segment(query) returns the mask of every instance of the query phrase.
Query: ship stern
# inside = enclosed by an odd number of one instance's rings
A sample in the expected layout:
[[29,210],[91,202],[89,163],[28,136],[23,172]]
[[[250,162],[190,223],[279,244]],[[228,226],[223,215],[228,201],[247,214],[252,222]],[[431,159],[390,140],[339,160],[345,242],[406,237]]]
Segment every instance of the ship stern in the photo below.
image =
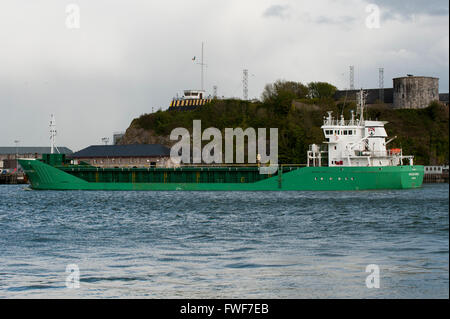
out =
[[418,165],[413,165],[409,166],[403,166],[404,169],[401,174],[401,180],[402,188],[407,189],[419,188],[422,187],[424,175],[424,166]]

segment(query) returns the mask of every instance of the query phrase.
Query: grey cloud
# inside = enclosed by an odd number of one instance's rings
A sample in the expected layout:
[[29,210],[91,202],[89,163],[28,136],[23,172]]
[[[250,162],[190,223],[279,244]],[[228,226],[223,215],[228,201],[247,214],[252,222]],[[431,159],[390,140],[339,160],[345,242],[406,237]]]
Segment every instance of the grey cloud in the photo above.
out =
[[326,24],[341,25],[354,22],[355,20],[355,18],[350,16],[332,17],[322,16],[317,17],[319,18],[314,19],[314,22],[320,24]]
[[424,14],[435,16],[441,16],[449,14],[449,4],[448,0],[399,0],[391,1],[393,0],[368,0],[369,3],[373,3],[379,6],[382,11],[383,11],[384,19],[388,19],[392,18],[397,15],[406,18],[411,18],[413,15]]
[[289,17],[289,13],[290,7],[287,5],[272,5],[265,10],[263,14],[264,17],[277,17],[283,19],[287,18]]

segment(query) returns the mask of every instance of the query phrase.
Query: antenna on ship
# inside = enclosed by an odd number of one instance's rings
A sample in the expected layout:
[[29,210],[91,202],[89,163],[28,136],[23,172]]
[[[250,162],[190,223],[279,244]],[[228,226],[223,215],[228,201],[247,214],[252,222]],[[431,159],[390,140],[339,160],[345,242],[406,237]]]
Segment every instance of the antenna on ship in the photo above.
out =
[[357,116],[359,115],[360,117],[359,122],[361,126],[364,121],[364,110],[367,94],[367,92],[366,92],[361,88],[359,92],[357,94]]
[[55,147],[59,154],[60,153],[57,147],[56,148],[55,138],[57,133],[56,128],[56,123],[55,119],[54,114],[51,114],[51,118],[49,128],[50,126],[50,132],[51,150],[51,154],[55,153],[54,152]]

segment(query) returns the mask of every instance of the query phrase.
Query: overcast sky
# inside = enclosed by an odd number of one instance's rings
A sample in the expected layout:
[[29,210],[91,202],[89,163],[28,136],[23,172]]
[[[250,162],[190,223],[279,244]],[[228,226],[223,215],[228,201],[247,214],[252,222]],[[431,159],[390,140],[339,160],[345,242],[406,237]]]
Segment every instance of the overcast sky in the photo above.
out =
[[[39,0],[2,0],[0,14],[0,146],[12,146],[17,139],[21,146],[49,146],[48,124],[51,113],[55,113],[58,133],[57,144],[67,146],[75,151],[93,144],[100,144],[102,137],[112,137],[113,131],[124,131],[134,117],[168,106],[172,97],[186,88],[200,88],[200,67],[191,58],[200,56],[201,43],[205,41],[206,89],[211,94],[213,85],[217,85],[219,96],[242,96],[242,69],[249,69],[249,97],[260,97],[265,84],[280,79],[306,82],[327,80],[341,89],[349,87],[349,65],[355,65],[355,87],[378,88],[378,67],[385,67],[385,87],[392,87],[392,78],[409,74],[440,77],[440,92],[449,92],[449,12],[447,0],[371,0],[317,0],[313,1],[287,0],[177,0],[155,1],[131,0]],[[374,10],[370,3],[376,4],[380,10],[379,28],[375,27]],[[76,11],[68,4],[76,4],[80,10],[79,28],[74,28]]]

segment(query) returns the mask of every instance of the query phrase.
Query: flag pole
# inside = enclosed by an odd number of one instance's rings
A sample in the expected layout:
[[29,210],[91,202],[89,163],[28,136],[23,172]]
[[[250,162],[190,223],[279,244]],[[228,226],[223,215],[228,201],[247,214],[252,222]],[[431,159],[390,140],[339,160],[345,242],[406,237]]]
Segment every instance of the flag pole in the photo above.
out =
[[203,92],[204,86],[204,42],[202,42],[201,60],[201,89]]

